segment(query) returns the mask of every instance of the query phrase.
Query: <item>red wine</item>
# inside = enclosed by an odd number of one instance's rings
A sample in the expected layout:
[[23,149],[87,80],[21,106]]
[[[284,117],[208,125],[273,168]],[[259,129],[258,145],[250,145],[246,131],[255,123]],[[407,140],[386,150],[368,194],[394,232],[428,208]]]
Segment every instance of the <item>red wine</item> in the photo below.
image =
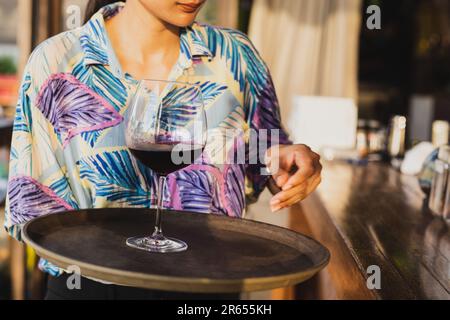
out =
[[182,169],[194,163],[201,155],[203,151],[203,147],[192,145],[182,145],[173,143],[175,144],[149,144],[142,147],[134,148],[130,148],[130,152],[140,161],[146,166],[150,168],[158,174],[161,175],[166,175]]

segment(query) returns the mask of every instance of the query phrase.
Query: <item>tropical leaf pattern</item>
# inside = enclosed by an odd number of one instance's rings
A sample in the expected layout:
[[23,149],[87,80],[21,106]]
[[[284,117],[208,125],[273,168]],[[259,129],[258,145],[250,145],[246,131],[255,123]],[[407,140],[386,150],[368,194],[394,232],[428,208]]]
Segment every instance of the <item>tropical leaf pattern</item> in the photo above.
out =
[[[257,96],[261,90],[268,84],[270,77],[266,66],[251,42],[245,34],[239,31],[225,28],[220,28],[209,26],[205,26],[205,31],[208,35],[208,40],[209,46],[213,55],[217,55],[226,60],[235,79],[239,84],[241,92],[248,88],[250,95]],[[249,108],[255,107],[252,105],[248,105]]]
[[32,119],[31,114],[31,108],[30,110],[31,105],[29,97],[26,93],[30,89],[31,85],[31,76],[26,73],[20,90],[20,94],[18,104],[16,110],[16,116],[14,124],[14,129],[13,127],[14,132],[23,132],[30,133],[31,123]]
[[[31,56],[22,84],[17,109],[11,153],[9,186],[6,206],[5,227],[12,236],[20,240],[22,223],[45,214],[88,208],[123,207],[154,207],[156,202],[157,176],[133,157],[125,143],[125,129],[123,120],[127,115],[131,99],[139,82],[123,72],[108,38],[104,21],[123,9],[123,3],[118,2],[103,8],[83,27],[56,36],[44,42]],[[201,99],[205,105],[211,131],[204,153],[195,163],[185,169],[170,175],[163,194],[165,207],[169,209],[208,213],[236,217],[242,216],[249,199],[256,199],[266,185],[267,177],[260,174],[261,164],[249,162],[249,131],[263,129],[280,130],[280,141],[272,141],[269,135],[267,146],[277,143],[290,143],[282,128],[276,94],[267,68],[248,38],[242,32],[195,23],[180,32],[181,51],[180,58],[170,80],[195,83],[201,90],[197,91],[174,85],[166,91],[162,119],[166,126],[187,126],[186,121],[194,116],[193,102]],[[53,275],[60,275],[63,271],[44,260],[39,267]],[[235,162],[241,148],[245,148],[244,162]],[[230,138],[229,129],[237,130]],[[256,135],[256,141],[261,140],[264,136]]]
[[197,82],[198,90],[196,87],[176,86],[178,85],[173,86],[164,97],[163,102],[164,107],[161,111],[161,121],[165,130],[169,131],[184,125],[198,116],[197,112],[199,109],[195,107],[202,102],[207,108],[217,100],[219,96],[227,90],[227,86],[209,81],[205,82]]
[[22,224],[34,218],[47,214],[57,212],[61,212],[74,209],[73,207],[62,198],[58,196],[55,190],[45,186],[29,177],[14,177],[9,183],[8,193],[9,199],[9,210],[11,213],[10,219],[13,224]]
[[102,65],[98,66],[93,66],[90,68],[85,68],[84,62],[81,62],[75,66],[72,72],[73,76],[85,84],[99,96],[102,98],[118,112],[121,112],[126,105],[128,97],[128,90],[126,85],[110,71]]
[[162,105],[164,106],[162,109],[160,118],[162,129],[169,132],[184,125],[198,116],[198,110],[200,110],[197,106],[202,102],[201,97],[201,92],[194,87],[178,86],[174,85],[169,91],[163,99]]
[[181,209],[192,212],[213,213],[219,213],[226,214],[220,204],[220,188],[216,182],[214,174],[209,173],[216,169],[206,166],[194,166],[176,174],[176,183],[180,199]]
[[228,88],[227,86],[219,83],[216,83],[211,81],[208,81],[204,82],[197,82],[196,84],[200,86],[203,102],[204,103],[206,108],[207,108],[223,94]]
[[64,146],[68,144],[73,137],[84,132],[96,131],[115,126],[122,122],[122,116],[100,97],[84,84],[74,77],[68,74],[62,73],[51,76],[44,85],[38,97],[36,106],[53,126],[55,131],[60,137]]
[[81,160],[78,164],[80,168],[80,178],[88,180],[92,186],[94,202],[98,197],[105,198],[111,202],[116,202],[122,205],[137,207],[150,207],[152,202],[152,196],[155,184],[153,175],[146,169],[142,171],[143,167],[138,166],[128,151],[118,151],[116,152],[100,154]]

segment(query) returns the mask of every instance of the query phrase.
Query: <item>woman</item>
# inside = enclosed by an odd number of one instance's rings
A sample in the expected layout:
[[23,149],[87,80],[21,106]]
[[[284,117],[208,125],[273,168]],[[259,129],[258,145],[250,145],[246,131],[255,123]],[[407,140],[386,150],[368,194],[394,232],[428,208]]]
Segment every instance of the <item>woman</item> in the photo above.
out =
[[[21,240],[21,226],[29,220],[48,213],[87,208],[154,206],[152,174],[131,157],[124,141],[123,116],[139,79],[164,79],[198,83],[202,88],[212,126],[218,128],[280,130],[279,141],[269,140],[268,158],[270,162],[279,161],[279,169],[271,178],[260,175],[260,166],[236,164],[222,166],[207,157],[199,164],[170,176],[168,185],[164,193],[164,206],[171,209],[219,214],[238,217],[243,215],[248,200],[255,200],[268,183],[279,188],[271,203],[272,210],[277,211],[297,203],[314,191],[320,182],[321,167],[318,155],[303,145],[291,145],[281,126],[277,99],[268,70],[247,37],[238,31],[197,24],[194,20],[205,0],[130,0],[123,2],[90,0],[88,7],[88,22],[82,27],[56,36],[44,42],[33,53],[26,68],[17,109],[11,155],[10,176],[6,215],[6,228],[14,238]],[[173,297],[158,292],[119,287],[83,279],[82,290],[67,290],[65,272],[42,260],[39,266],[50,275],[48,299],[162,298]]]

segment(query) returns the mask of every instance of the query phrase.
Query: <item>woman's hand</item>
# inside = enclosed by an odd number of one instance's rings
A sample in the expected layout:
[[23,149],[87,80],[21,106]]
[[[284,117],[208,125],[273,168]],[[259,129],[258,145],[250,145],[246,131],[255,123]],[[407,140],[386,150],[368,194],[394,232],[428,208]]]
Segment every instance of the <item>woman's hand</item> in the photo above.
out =
[[[293,205],[300,202],[306,198],[313,192],[314,192],[321,182],[321,176],[322,166],[320,162],[320,156],[314,152],[306,145],[281,145],[275,146],[268,150],[267,154],[268,166],[273,174],[272,177],[278,188],[282,190],[271,199],[271,210],[275,212]],[[278,158],[278,163],[274,157]],[[273,148],[279,148],[278,151]]]

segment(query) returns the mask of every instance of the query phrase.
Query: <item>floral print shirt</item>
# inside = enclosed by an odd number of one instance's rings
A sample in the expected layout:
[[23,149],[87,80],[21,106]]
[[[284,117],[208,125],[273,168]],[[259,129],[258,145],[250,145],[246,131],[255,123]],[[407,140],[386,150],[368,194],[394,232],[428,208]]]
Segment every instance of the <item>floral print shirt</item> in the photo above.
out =
[[[58,35],[42,43],[32,54],[25,70],[16,112],[11,153],[10,172],[5,225],[8,232],[17,239],[21,240],[21,227],[29,220],[45,214],[91,208],[124,207],[153,207],[156,203],[155,195],[156,181],[154,173],[132,157],[125,143],[124,117],[131,97],[138,83],[131,75],[123,72],[110,43],[105,27],[105,21],[120,11],[124,4],[119,2],[102,8],[85,26]],[[201,88],[207,114],[209,127],[223,133],[228,129],[241,129],[244,133],[250,129],[281,129],[279,107],[268,69],[247,37],[238,31],[195,23],[181,31],[180,57],[170,76],[170,80],[198,83]],[[268,177],[260,174],[260,165],[216,161],[214,154],[206,151],[200,160],[184,170],[170,175],[164,194],[164,206],[170,209],[242,217],[248,200],[255,200],[265,187]],[[222,150],[227,157],[233,158],[237,146],[249,143],[244,134],[230,144],[221,143],[212,147]],[[58,275],[61,271],[43,260],[40,265],[45,271]],[[279,144],[289,144],[288,136],[281,130]]]

